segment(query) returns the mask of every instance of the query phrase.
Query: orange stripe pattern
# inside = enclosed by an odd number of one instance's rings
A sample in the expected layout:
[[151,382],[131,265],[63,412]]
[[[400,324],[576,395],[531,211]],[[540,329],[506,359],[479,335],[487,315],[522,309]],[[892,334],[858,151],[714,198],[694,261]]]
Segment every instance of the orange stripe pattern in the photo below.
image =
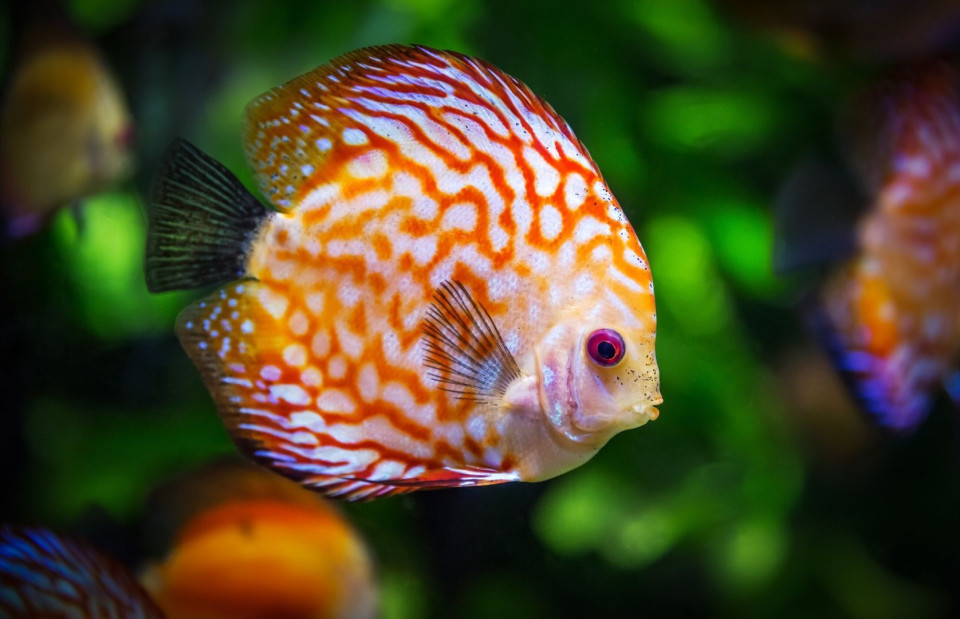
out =
[[656,319],[650,271],[640,242],[583,145],[551,107],[518,81],[480,60],[421,47],[387,46],[353,52],[260,96],[246,108],[244,137],[247,157],[262,191],[279,211],[265,223],[247,261],[250,280],[230,285],[183,314],[180,331],[188,350],[205,370],[210,387],[240,447],[268,465],[332,495],[365,498],[430,486],[465,485],[548,478],[581,463],[599,447],[571,447],[556,437],[543,416],[534,419],[486,402],[463,401],[438,388],[424,367],[423,320],[435,291],[445,282],[458,281],[491,316],[523,375],[537,376],[537,346],[557,324],[587,323],[613,315],[649,349],[642,384],[654,393],[658,382],[652,350]]

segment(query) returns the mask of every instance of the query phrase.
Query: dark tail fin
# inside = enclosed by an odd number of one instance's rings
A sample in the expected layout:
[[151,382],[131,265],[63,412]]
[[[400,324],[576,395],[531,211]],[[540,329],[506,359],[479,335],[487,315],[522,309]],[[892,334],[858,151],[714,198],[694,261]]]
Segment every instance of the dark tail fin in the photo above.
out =
[[197,288],[238,279],[244,275],[248,251],[258,229],[269,215],[267,210],[239,181],[228,169],[185,140],[177,139],[167,149],[150,194],[148,206],[149,225],[145,262],[147,287],[152,292]]

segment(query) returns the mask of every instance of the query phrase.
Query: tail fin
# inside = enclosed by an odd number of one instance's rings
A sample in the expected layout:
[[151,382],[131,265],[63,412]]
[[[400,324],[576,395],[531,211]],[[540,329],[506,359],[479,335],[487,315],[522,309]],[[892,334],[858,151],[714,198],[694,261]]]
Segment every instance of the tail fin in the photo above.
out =
[[245,274],[248,251],[257,231],[270,213],[240,182],[227,168],[185,140],[177,139],[167,149],[149,197],[148,208],[149,225],[145,262],[147,287],[152,292],[196,288],[222,283],[240,278]]

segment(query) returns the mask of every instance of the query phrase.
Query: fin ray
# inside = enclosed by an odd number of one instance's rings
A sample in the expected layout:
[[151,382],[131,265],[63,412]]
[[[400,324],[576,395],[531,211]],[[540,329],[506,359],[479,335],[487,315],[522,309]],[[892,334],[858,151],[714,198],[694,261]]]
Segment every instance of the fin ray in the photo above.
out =
[[429,469],[414,477],[408,478],[375,480],[333,475],[307,475],[295,478],[302,484],[322,491],[325,495],[352,501],[361,501],[390,496],[395,496],[421,490],[494,485],[519,480],[516,474],[478,467],[446,468]]
[[496,325],[485,308],[473,299],[464,285],[458,281],[444,281],[436,291],[423,323],[424,366],[428,369],[428,376],[438,383],[440,389],[456,394],[459,399],[482,400],[504,395],[511,382],[520,376],[519,366],[507,348]]
[[167,149],[150,195],[148,208],[149,226],[145,262],[145,270],[148,289],[153,292],[194,288],[221,283],[241,277],[245,274],[247,253],[257,231],[269,214],[265,207],[249,192],[229,170],[185,140],[177,139]]

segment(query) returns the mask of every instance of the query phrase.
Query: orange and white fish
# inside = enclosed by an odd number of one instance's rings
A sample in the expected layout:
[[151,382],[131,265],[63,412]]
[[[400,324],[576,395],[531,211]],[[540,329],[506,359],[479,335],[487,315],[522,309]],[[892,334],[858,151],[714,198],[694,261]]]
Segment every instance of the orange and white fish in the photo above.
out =
[[96,619],[111,617],[158,619],[164,616],[125,567],[84,543],[63,537],[44,528],[1,525],[0,530],[0,617],[63,617]]
[[563,120],[523,84],[482,61],[451,52],[393,45],[350,52],[257,98],[245,109],[245,152],[262,192],[279,211],[267,211],[224,167],[184,141],[173,144],[151,195],[146,274],[152,292],[235,281],[182,312],[176,328],[182,343],[203,374],[229,432],[243,452],[275,470],[335,497],[369,498],[430,487],[479,485],[552,478],[587,461],[615,434],[656,418],[661,397],[654,348],[656,318],[651,274],[640,242],[588,153]]
[[125,177],[132,167],[133,123],[120,86],[96,49],[80,35],[58,7],[48,0],[14,2],[14,31],[18,38],[3,99],[0,103],[0,202],[10,236],[21,236],[37,230],[57,209],[108,188]]
[[[850,141],[850,168],[846,179],[836,172],[800,174],[790,185],[783,201],[780,228],[785,236],[780,261],[783,266],[792,261],[821,262],[842,236],[839,215],[847,204],[861,211],[847,243],[854,251],[853,256],[833,269],[814,295],[816,328],[824,335],[836,363],[861,403],[882,425],[897,429],[912,428],[926,416],[938,387],[944,383],[955,399],[960,399],[955,370],[960,352],[960,77],[954,67],[938,62],[902,71],[869,89],[857,100],[846,120]],[[801,221],[814,222],[805,234]],[[827,249],[821,257],[810,259],[812,255]],[[832,233],[824,223],[833,220]]]
[[250,464],[218,462],[190,472],[155,493],[148,505],[145,532],[153,543],[165,548],[164,557],[144,570],[141,580],[166,616],[181,619],[268,619],[277,617],[311,619],[361,619],[376,616],[378,599],[372,560],[357,531],[326,500],[285,478]]

